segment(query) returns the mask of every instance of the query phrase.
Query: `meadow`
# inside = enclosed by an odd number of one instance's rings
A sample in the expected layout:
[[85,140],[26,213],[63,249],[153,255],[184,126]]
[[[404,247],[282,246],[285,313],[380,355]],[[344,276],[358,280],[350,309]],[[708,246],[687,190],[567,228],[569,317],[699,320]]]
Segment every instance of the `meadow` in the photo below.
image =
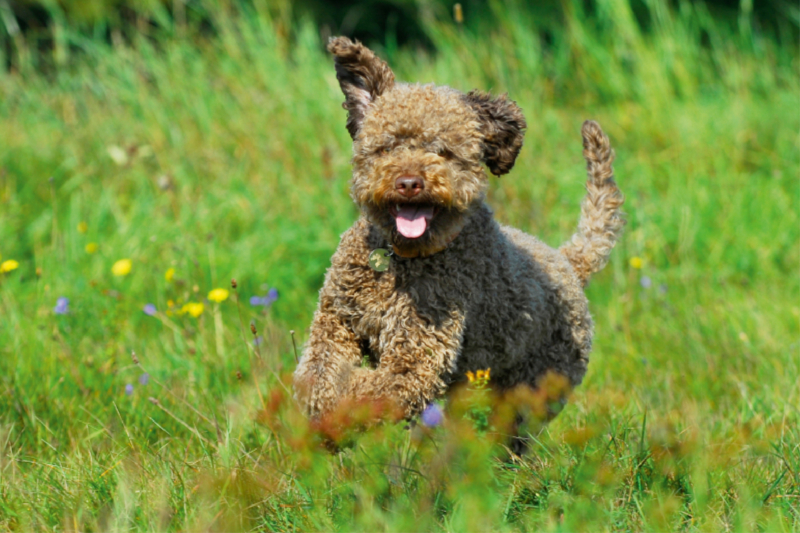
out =
[[[649,0],[637,15],[628,0],[598,0],[590,13],[579,0],[562,2],[563,22],[542,39],[537,20],[523,9],[493,1],[485,24],[466,30],[444,12],[420,10],[432,49],[373,43],[401,79],[510,93],[529,120],[525,145],[512,173],[492,180],[488,199],[498,218],[557,246],[572,235],[586,178],[579,131],[587,117],[600,121],[616,149],[616,178],[625,195],[628,225],[610,263],[586,288],[597,329],[589,372],[561,414],[539,434],[527,456],[507,461],[502,437],[455,404],[445,405],[445,421],[436,427],[390,423],[340,436],[341,452],[331,454],[293,404],[290,379],[337,239],[359,215],[348,195],[350,144],[338,85],[320,33],[311,21],[290,22],[262,8],[219,5],[208,30],[193,32],[161,20],[161,27],[132,40],[91,36],[62,26],[52,52],[17,40],[0,83],[0,530],[9,531],[800,531],[800,60],[794,39],[753,25],[744,1],[738,18],[719,21],[698,4]],[[465,390],[468,412],[482,409],[485,389]]]

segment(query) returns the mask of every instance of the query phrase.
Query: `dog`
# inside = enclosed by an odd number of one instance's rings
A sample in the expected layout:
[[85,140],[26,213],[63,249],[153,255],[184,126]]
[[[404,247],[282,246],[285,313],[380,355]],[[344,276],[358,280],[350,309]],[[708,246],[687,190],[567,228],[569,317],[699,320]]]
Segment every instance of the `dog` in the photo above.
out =
[[587,190],[576,234],[557,250],[522,231],[497,224],[485,199],[489,181],[483,166],[496,176],[509,173],[523,144],[526,123],[520,108],[510,98],[473,91],[465,94],[450,87],[397,83],[389,66],[366,47],[345,37],[334,37],[328,43],[348,114],[346,126],[353,140],[351,196],[362,215],[342,237],[324,281],[308,340],[294,375],[295,396],[309,417],[319,419],[352,402],[370,401],[391,403],[410,419],[473,371],[491,369],[491,389],[502,393],[523,385],[535,391],[546,375],[561,375],[572,388],[580,384],[587,368],[594,327],[583,290],[591,275],[604,267],[625,223],[619,210],[624,200],[612,176],[613,149],[597,122],[587,121],[582,125],[583,152],[588,168]]

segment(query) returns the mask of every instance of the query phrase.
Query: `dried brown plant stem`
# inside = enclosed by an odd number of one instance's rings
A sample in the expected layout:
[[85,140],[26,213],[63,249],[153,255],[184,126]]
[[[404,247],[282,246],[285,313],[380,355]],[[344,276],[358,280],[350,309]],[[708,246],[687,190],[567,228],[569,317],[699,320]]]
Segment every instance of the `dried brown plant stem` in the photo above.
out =
[[[240,303],[240,296],[238,292],[238,285],[235,279],[231,279],[231,286],[234,292],[237,308],[237,312],[240,324],[240,332],[242,340],[247,348],[247,343],[244,331],[245,328],[242,315]],[[257,349],[259,347],[255,346],[254,349],[254,353],[260,358],[260,354]],[[249,354],[249,347],[248,352]]]
[[294,330],[290,330],[290,335],[291,335],[294,352],[296,363],[299,363],[298,353],[295,338],[295,332]]

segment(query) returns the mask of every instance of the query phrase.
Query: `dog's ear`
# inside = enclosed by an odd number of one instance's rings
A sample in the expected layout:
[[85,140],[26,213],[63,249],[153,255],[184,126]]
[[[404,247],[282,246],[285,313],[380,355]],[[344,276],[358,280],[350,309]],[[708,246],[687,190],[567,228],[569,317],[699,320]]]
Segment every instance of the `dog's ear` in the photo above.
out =
[[367,109],[372,102],[380,95],[394,86],[395,80],[394,74],[385,62],[377,57],[372,51],[358,42],[354,42],[345,37],[332,37],[329,41],[327,48],[335,57],[335,66],[337,78],[346,99],[342,106],[348,111],[347,129],[350,133],[351,137],[355,138]]
[[493,174],[498,176],[509,172],[512,168],[523,143],[526,122],[521,110],[514,101],[508,99],[506,94],[494,98],[489,94],[474,90],[465,95],[466,102],[477,112],[484,137],[483,146],[483,160]]

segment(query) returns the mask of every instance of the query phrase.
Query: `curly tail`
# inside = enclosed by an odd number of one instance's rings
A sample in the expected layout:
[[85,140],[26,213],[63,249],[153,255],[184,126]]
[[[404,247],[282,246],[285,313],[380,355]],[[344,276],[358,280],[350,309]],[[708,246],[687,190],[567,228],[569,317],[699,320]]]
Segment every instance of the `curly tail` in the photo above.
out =
[[588,120],[582,125],[583,155],[587,162],[588,178],[586,186],[587,194],[581,205],[581,216],[577,230],[570,241],[561,246],[560,250],[569,260],[584,286],[592,275],[604,267],[617,240],[625,221],[621,216],[620,208],[624,199],[613,178],[612,164],[615,152],[611,149],[609,140],[597,122]]

